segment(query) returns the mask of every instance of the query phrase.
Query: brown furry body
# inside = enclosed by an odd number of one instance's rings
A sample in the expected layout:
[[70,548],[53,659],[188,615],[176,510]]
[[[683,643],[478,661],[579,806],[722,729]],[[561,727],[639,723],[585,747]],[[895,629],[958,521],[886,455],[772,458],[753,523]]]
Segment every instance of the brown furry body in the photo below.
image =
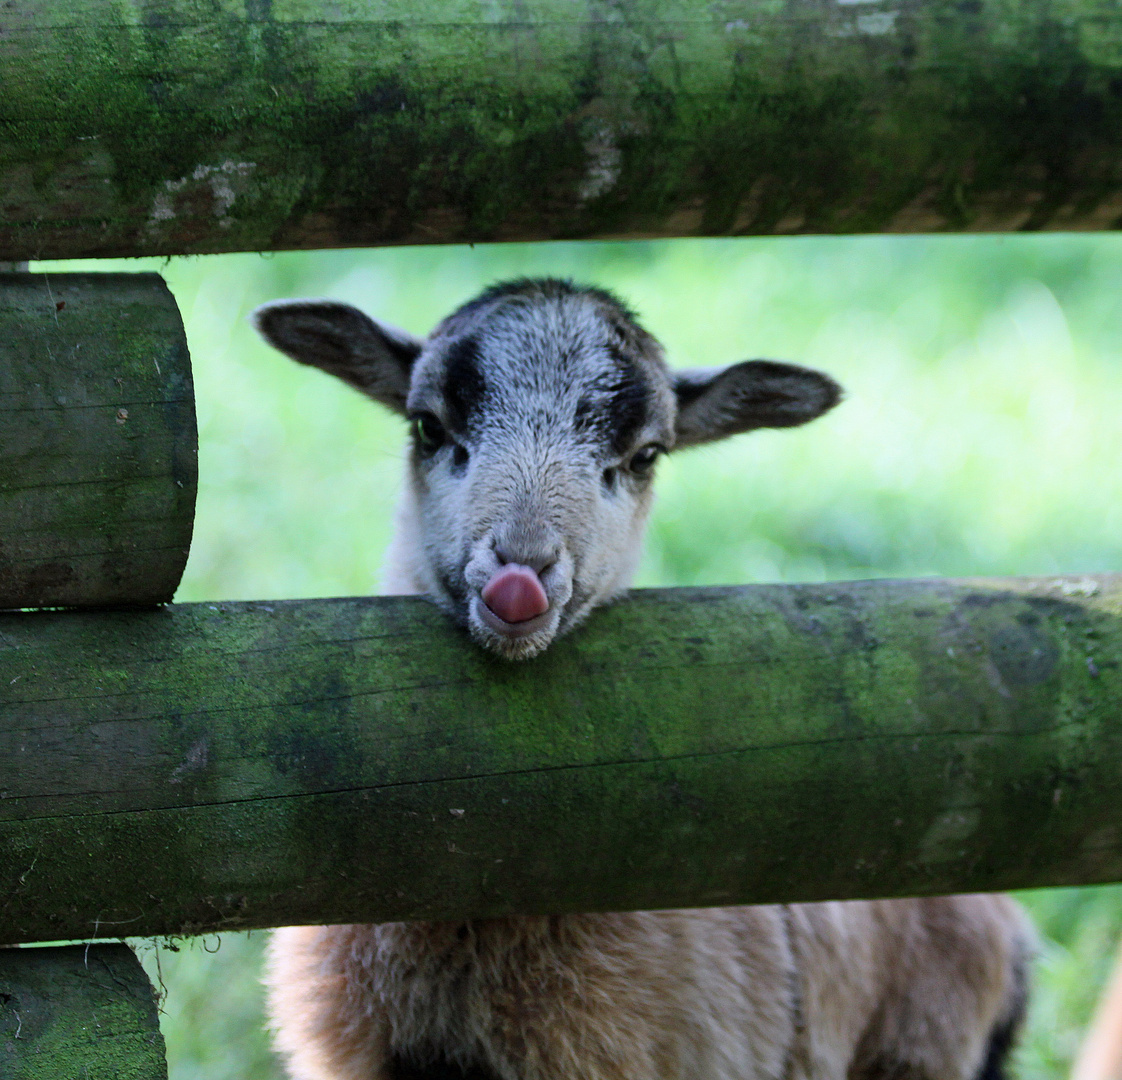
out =
[[1023,1004],[1026,932],[1016,907],[1004,896],[961,896],[929,899],[480,920],[469,922],[302,927],[277,931],[271,944],[267,981],[279,1046],[297,1080],[387,1080],[427,1076],[541,1080],[881,1080],[972,1080],[981,1073],[992,1036],[1015,1022]]

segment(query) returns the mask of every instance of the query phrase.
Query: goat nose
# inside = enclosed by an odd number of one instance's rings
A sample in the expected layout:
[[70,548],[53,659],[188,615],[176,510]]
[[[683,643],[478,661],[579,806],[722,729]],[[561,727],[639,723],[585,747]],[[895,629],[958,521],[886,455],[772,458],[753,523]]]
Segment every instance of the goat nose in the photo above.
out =
[[558,561],[560,553],[556,548],[547,553],[513,552],[502,546],[496,545],[494,549],[495,555],[500,566],[517,565],[528,567],[534,571],[538,576],[542,575]]

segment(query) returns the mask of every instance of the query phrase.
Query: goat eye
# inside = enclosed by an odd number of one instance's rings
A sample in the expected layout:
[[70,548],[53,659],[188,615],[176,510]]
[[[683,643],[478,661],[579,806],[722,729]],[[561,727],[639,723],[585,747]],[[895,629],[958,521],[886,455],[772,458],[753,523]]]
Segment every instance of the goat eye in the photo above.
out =
[[628,464],[628,468],[631,473],[642,476],[650,472],[658,457],[662,451],[662,447],[656,444],[650,444],[638,450],[633,456]]
[[443,426],[437,418],[430,413],[421,413],[412,417],[413,434],[422,453],[429,455],[433,454],[443,446],[447,440],[447,435]]

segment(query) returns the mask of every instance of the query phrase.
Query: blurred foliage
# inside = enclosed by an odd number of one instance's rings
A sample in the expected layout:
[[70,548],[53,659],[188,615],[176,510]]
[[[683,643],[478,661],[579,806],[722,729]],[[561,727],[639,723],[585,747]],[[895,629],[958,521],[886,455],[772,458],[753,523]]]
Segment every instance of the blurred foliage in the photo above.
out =
[[[402,423],[318,372],[294,366],[256,341],[245,317],[257,303],[280,297],[318,295],[347,300],[419,334],[489,282],[516,275],[566,275],[616,290],[665,344],[673,364],[709,366],[760,355],[824,367],[848,388],[844,406],[806,430],[764,433],[673,457],[661,465],[659,496],[639,585],[896,576],[1085,572],[1122,570],[1122,379],[1121,236],[796,238],[347,251],[40,265],[40,269],[160,269],[183,309],[195,367],[201,442],[201,481],[195,540],[179,600],[341,595],[374,592],[401,469]],[[263,1080],[280,1075],[267,1050],[256,978],[263,934],[185,942],[177,953],[144,945],[145,963],[168,989],[163,1011],[173,1080]],[[1064,1076],[1102,983],[1122,924],[1122,889],[1110,888],[1025,893],[1042,935],[1035,996],[1018,1066],[1024,1080]]]

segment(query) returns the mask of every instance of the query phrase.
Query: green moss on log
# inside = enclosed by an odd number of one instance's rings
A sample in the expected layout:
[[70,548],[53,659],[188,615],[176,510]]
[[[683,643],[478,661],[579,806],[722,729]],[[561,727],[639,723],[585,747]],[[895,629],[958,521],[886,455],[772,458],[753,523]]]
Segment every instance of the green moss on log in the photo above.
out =
[[81,946],[0,951],[0,1075],[6,1080],[167,1080],[167,1071],[153,988],[133,953],[125,945],[92,945],[87,948]]
[[21,275],[0,273],[0,607],[140,605],[170,602],[185,566],[191,536],[197,481],[197,441],[189,356],[179,311],[163,280],[156,274]]
[[288,0],[213,5],[194,0],[11,0],[0,8],[0,259],[498,240],[775,233],[1116,228],[1122,217],[1122,10],[1101,0],[873,0],[859,4],[741,0],[531,0],[483,5],[476,0],[380,0],[376,4]]
[[401,598],[179,606],[149,613],[16,614],[0,620],[0,940],[45,940],[101,933],[159,934],[295,923],[657,907],[951,892],[1122,880],[1122,770],[1122,577],[1086,579],[892,582],[636,592],[530,663],[509,665],[484,654],[422,599]]

